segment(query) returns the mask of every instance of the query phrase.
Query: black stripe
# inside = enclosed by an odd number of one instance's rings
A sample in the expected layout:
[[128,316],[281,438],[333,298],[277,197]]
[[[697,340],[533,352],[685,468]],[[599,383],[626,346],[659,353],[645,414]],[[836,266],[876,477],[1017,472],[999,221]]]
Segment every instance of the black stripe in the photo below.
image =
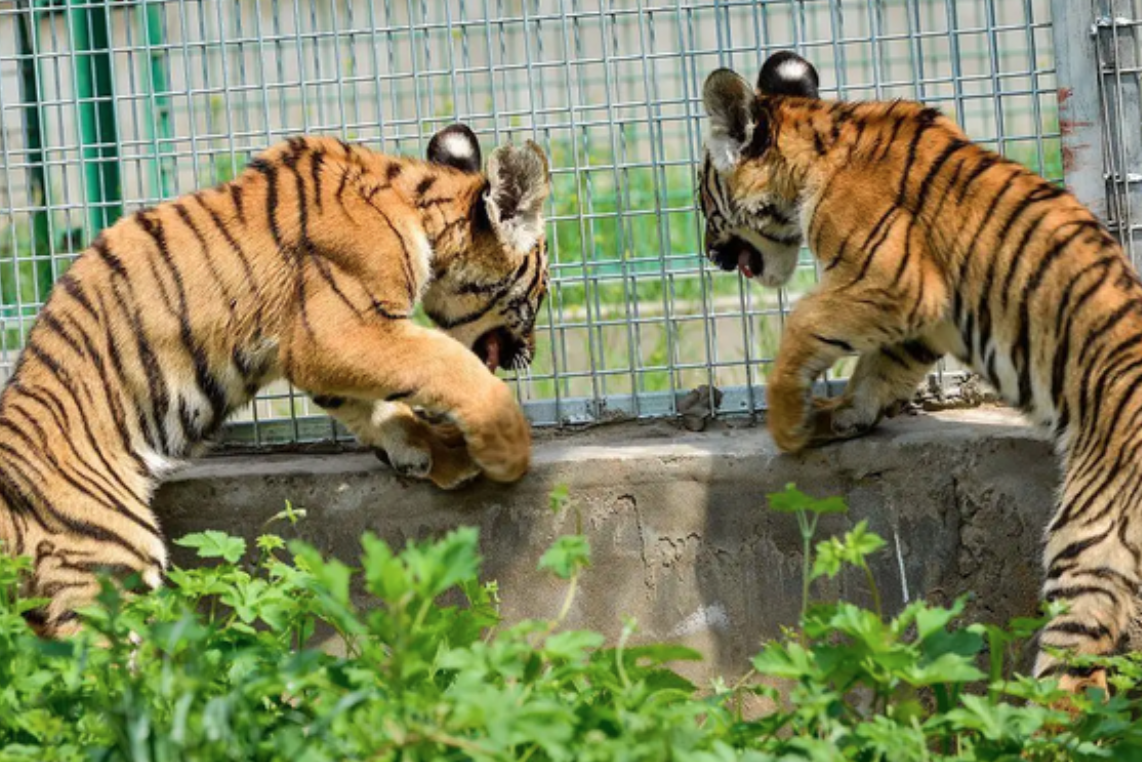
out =
[[1079,415],[1084,424],[1089,421],[1087,408],[1090,401],[1088,395],[1091,386],[1090,382],[1095,368],[1093,357],[1088,357],[1089,353],[1097,347],[1101,338],[1127,317],[1142,311],[1142,299],[1130,299],[1113,312],[1097,327],[1084,336],[1084,344],[1080,350],[1076,365],[1085,369],[1079,388],[1082,392],[1079,399]]
[[[972,143],[958,138],[953,138],[933,161],[920,184],[914,212],[918,215],[923,213],[925,203],[935,178],[949,159],[956,153]],[[906,175],[902,181],[897,203],[903,205],[905,198],[905,193],[907,181]]]
[[315,150],[310,154],[310,163],[311,179],[313,187],[314,199],[314,203],[318,212],[322,212],[322,206],[321,179],[324,160],[324,152]]
[[435,183],[437,178],[430,175],[419,181],[415,188],[415,194],[419,197],[424,196],[431,188]]
[[[52,468],[54,474],[62,479],[81,495],[126,518],[158,539],[163,539],[157,528],[130,510],[124,502],[115,495],[103,479],[105,475],[79,457],[73,443],[68,442],[68,446],[89,473],[89,478],[82,483],[70,473],[47,447],[37,447],[35,442],[13,421],[0,418],[0,426],[14,435],[40,457],[44,458]],[[37,426],[41,436],[46,437],[46,432]],[[106,465],[106,460],[98,449],[96,450]],[[107,463],[108,473],[114,473]],[[135,496],[128,491],[131,498]]]
[[65,330],[63,326],[56,318],[51,309],[43,309],[40,314],[39,321],[43,326],[65,342],[75,353],[80,358],[85,357],[85,352],[78,342]]
[[258,158],[251,162],[248,166],[264,175],[267,182],[266,216],[275,245],[281,250],[283,244],[283,240],[276,216],[276,209],[278,205],[277,168],[264,159]]
[[1051,624],[1044,628],[1043,633],[1058,633],[1078,635],[1084,636],[1094,640],[1108,639],[1112,638],[1112,634],[1109,628],[1101,624],[1089,625],[1073,621],[1065,621]]
[[[85,433],[88,443],[102,462],[106,473],[110,473],[128,495],[137,499],[135,492],[122,479],[106,458],[100,440],[94,433],[87,413],[99,403],[92,396],[86,383],[75,377],[37,344],[33,342],[25,350],[48,369],[60,383],[61,387],[71,398],[75,407],[75,413]],[[64,422],[71,419],[56,396],[46,389],[41,392],[15,381],[15,385],[20,393],[37,401],[46,408],[52,408],[39,394],[46,395],[57,402],[60,418],[56,419],[57,427],[65,433],[71,429]],[[81,388],[85,395],[86,403],[80,400],[78,393]],[[68,439],[68,444],[74,449],[74,444]],[[128,443],[127,452],[133,452]],[[100,399],[107,399],[110,395],[104,395]],[[82,462],[77,450],[76,458]]]
[[235,182],[231,182],[228,187],[232,202],[234,206],[237,217],[240,223],[244,225],[246,221],[243,208],[242,195],[243,191],[241,186]]
[[392,320],[398,320],[409,319],[410,315],[400,311],[402,308],[391,309],[387,306],[373,298],[372,305],[374,312],[382,317]]
[[813,338],[822,343],[839,348],[847,352],[853,352],[853,346],[844,340],[823,336],[815,333],[811,334]]
[[173,207],[182,222],[189,229],[201,248],[202,257],[213,279],[217,284],[225,299],[230,305],[230,311],[233,317],[235,298],[230,292],[225,281],[217,267],[212,256],[210,248],[202,232],[194,222],[185,206],[180,202],[174,202]]
[[[97,541],[116,545],[150,566],[161,566],[158,560],[140,551],[117,534],[102,526],[71,517],[56,510],[38,485],[48,483],[43,474],[39,474],[39,478],[32,478],[23,469],[27,464],[23,457],[6,443],[0,442],[0,451],[10,457],[7,469],[0,470],[0,489],[9,505],[13,504],[12,495],[24,491],[32,497],[32,502],[28,504],[34,516],[39,520],[38,511],[45,511],[51,520],[68,531]],[[9,474],[16,474],[23,484],[22,489],[9,479]]]
[[1058,259],[1070,244],[1084,232],[1086,225],[1081,225],[1063,240],[1057,242],[1038,262],[1027,283],[1022,290],[1017,317],[1016,341],[1013,348],[1012,359],[1019,372],[1019,400],[1021,405],[1029,404],[1031,399],[1031,385],[1032,359],[1030,355],[1030,304],[1052,264]]
[[350,167],[346,166],[342,169],[340,181],[337,189],[335,193],[335,199],[342,210],[348,213],[345,207],[343,196],[348,182],[350,171]]
[[[1113,527],[1108,527],[1103,533],[1070,543],[1061,551],[1048,561],[1047,567],[1052,568],[1061,561],[1067,560],[1075,558],[1085,551],[1105,540],[1111,534]],[[1052,525],[1048,531],[1053,533],[1058,530],[1056,523],[1052,521]]]
[[917,362],[928,367],[940,359],[941,354],[933,350],[922,340],[915,339],[906,341],[900,345],[903,350]]
[[257,297],[256,280],[251,265],[242,248],[224,223],[220,216],[206,201],[200,194],[194,194],[194,198],[207,213],[215,227],[241,262],[248,287],[252,296]]
[[[410,304],[417,302],[416,295],[419,288],[412,268],[411,255],[403,236],[389,218],[386,212],[369,199],[365,199],[369,207],[378,213],[400,245],[402,254],[401,264],[404,271],[407,296]],[[398,165],[393,164],[390,168]]]
[[[318,272],[342,303],[348,307],[359,319],[364,313],[348,297],[337,282],[328,260],[314,252],[309,233],[309,216],[304,179],[294,164],[287,162],[287,166],[294,175],[299,209],[299,238],[297,248],[300,257],[314,265]],[[306,310],[304,291],[304,273],[297,274],[302,295],[300,305],[307,324],[308,320],[304,314]]]
[[1071,297],[1072,291],[1081,278],[1087,274],[1108,268],[1115,259],[1105,258],[1086,266],[1071,278],[1060,297],[1061,308],[1057,311],[1055,336],[1058,346],[1053,359],[1052,382],[1052,399],[1056,401],[1056,405],[1062,405],[1064,392],[1063,386],[1065,370],[1069,363],[1071,330],[1075,319],[1079,311],[1101,286],[1101,279],[1097,277],[1087,289],[1072,302]]
[[[76,396],[74,389],[68,391],[76,407],[77,413],[88,444],[102,464],[102,469],[95,468],[80,455],[75,443],[69,436],[71,428],[68,424],[70,417],[64,408],[62,401],[48,390],[39,391],[21,384],[17,387],[22,396],[37,403],[48,412],[60,433],[64,435],[60,437],[62,444],[72,452],[75,461],[82,465],[93,477],[101,480],[109,476],[114,485],[108,483],[108,489],[113,489],[115,485],[131,499],[140,500],[139,496],[124,480],[108,460],[99,441],[92,430],[85,408]],[[48,437],[29,412],[13,405],[13,410],[20,412],[47,442]],[[55,460],[52,452],[45,447],[41,454],[51,459],[58,471],[63,469]],[[88,403],[95,403],[88,394]],[[18,436],[24,437],[21,431]],[[128,448],[127,452],[134,452]]]
[[[1003,163],[1000,157],[989,152],[985,152],[980,158],[977,164],[962,182],[959,187],[958,203],[963,203],[970,188],[974,181],[984,174],[988,170],[997,165]],[[1015,175],[1022,175],[1021,171]]]
[[905,161],[901,173],[901,179],[896,201],[897,206],[904,206],[907,196],[908,183],[911,178],[912,167],[916,159],[916,154],[920,141],[926,132],[931,129],[938,113],[931,109],[923,109],[914,119],[915,126],[914,133],[909,142]]
[[947,200],[951,193],[957,186],[960,180],[960,176],[969,158],[963,157],[956,163],[956,169],[945,185],[943,192],[932,213],[930,216],[932,220],[940,220],[942,211]]
[[210,370],[209,361],[206,350],[197,342],[190,321],[188,301],[181,273],[171,254],[161,221],[156,218],[141,216],[139,222],[143,229],[153,240],[174,282],[178,304],[173,311],[180,324],[180,338],[185,350],[191,358],[194,367],[196,383],[200,391],[207,399],[212,409],[211,425],[216,425],[222,421],[228,411],[229,405],[226,392],[223,386]]
[[[126,388],[117,346],[113,342],[109,346],[108,356],[112,359],[111,366],[117,377],[112,379],[100,352],[94,345],[92,339],[84,329],[77,325],[77,331],[89,356],[95,364],[103,389],[107,390],[106,399],[111,407],[112,419],[119,436],[122,450],[128,453],[135,463],[137,472],[141,475],[150,476],[149,471],[145,463],[136,451],[127,424],[127,415],[120,394],[125,393]],[[73,322],[75,317],[69,317]]]
[[1119,596],[1114,592],[1101,587],[1090,585],[1075,585],[1053,589],[1044,596],[1044,601],[1051,602],[1062,600],[1068,600],[1087,595],[1101,595],[1107,597],[1116,608],[1119,604]]
[[908,369],[912,367],[910,363],[905,358],[898,354],[893,347],[881,347],[879,351],[881,355],[887,358],[897,365],[903,368]]
[[105,237],[101,235],[92,243],[92,249],[111,269],[115,275],[126,278],[127,273],[121,261],[110,249]]

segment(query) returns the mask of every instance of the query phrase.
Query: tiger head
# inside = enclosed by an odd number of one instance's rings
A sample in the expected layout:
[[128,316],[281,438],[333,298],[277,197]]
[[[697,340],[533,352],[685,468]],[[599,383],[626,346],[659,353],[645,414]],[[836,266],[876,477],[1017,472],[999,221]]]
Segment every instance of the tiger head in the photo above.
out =
[[703,87],[703,104],[710,121],[698,183],[700,206],[706,222],[705,249],[708,259],[726,271],[737,269],[747,278],[753,278],[770,287],[785,284],[794,273],[802,240],[799,218],[798,191],[790,177],[776,143],[781,128],[772,105],[776,97],[818,98],[819,77],[813,66],[795,54],[780,51],[769,58],[762,67],[756,89],[734,71],[722,68],[709,75]]
[[[546,156],[534,142],[528,141],[522,146],[505,145],[494,150],[488,158],[484,186],[470,211],[473,219],[471,247],[443,271],[438,272],[422,297],[426,314],[445,332],[474,351],[492,372],[498,368],[521,369],[529,365],[535,354],[535,323],[550,284],[542,208],[550,191],[550,176]],[[428,161],[475,173],[481,170],[481,152],[474,133],[464,125],[451,125],[435,135],[428,146]]]

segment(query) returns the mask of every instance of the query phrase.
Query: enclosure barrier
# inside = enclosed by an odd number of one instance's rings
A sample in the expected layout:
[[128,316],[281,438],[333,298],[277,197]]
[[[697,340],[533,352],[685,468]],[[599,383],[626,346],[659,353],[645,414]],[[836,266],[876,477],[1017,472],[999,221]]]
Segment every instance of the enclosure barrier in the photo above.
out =
[[[800,0],[198,0],[8,0],[0,9],[0,370],[8,373],[50,285],[99,230],[126,212],[235,176],[254,153],[279,139],[304,132],[330,134],[380,150],[420,154],[432,132],[455,120],[470,124],[487,147],[510,140],[535,139],[551,156],[554,189],[548,212],[553,285],[539,327],[539,355],[530,371],[512,382],[536,426],[673,415],[682,396],[702,384],[722,389],[721,413],[752,412],[764,404],[764,384],[790,302],[814,282],[816,271],[807,251],[788,291],[766,291],[709,268],[703,257],[693,178],[701,149],[700,85],[708,71],[728,64],[752,79],[761,61],[775,50],[793,48],[818,65],[826,98],[919,98],[953,115],[972,137],[1070,187],[1105,218],[1136,260],[1142,255],[1142,117],[1139,112],[1141,0],[874,0],[819,2]],[[225,440],[257,446],[330,440],[345,433],[281,383],[267,390],[225,430]],[[940,372],[933,382],[954,385],[956,377]]]

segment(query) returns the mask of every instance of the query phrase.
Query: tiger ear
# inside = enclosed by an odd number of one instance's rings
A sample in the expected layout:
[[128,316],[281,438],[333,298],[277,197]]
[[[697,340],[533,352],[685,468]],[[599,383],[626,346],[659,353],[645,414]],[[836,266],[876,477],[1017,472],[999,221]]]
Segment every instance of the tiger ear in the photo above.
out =
[[743,147],[749,143],[757,126],[754,121],[756,95],[747,81],[731,70],[721,67],[707,77],[703,87],[703,103],[707,114],[710,118],[710,130],[706,140],[706,147],[716,170],[724,172],[730,170],[741,158]]
[[489,187],[484,197],[488,218],[497,236],[503,245],[515,252],[528,252],[534,247],[543,233],[543,205],[550,192],[550,177],[547,158],[539,146],[529,140],[523,147],[505,146],[495,149],[489,158],[487,169]]
[[757,88],[763,95],[775,95],[794,96],[815,99],[819,98],[819,76],[815,68],[805,59],[790,51],[781,51],[770,56],[763,65],[758,77]]
[[482,164],[479,143],[473,131],[465,125],[457,123],[444,128],[433,136],[427,148],[427,158],[430,162],[459,169],[464,172],[473,173],[479,172]]

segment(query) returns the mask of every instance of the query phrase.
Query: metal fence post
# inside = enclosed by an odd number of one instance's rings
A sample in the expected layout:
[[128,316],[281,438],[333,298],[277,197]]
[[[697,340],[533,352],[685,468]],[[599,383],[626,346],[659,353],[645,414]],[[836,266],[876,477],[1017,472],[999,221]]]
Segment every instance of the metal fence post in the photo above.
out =
[[1067,188],[1104,220],[1108,219],[1108,210],[1104,168],[1104,137],[1098,91],[1099,67],[1091,0],[1051,0],[1058,92],[1059,119],[1064,175]]
[[1094,27],[1096,31],[1099,68],[1098,89],[1100,95],[1107,145],[1105,172],[1109,205],[1109,221],[1136,267],[1142,265],[1142,144],[1142,73],[1139,69],[1139,58],[1142,54],[1138,37],[1142,25],[1141,8],[1130,0],[1098,0]]
[[107,9],[94,6],[83,7],[74,3],[68,7],[68,23],[73,54],[75,58],[76,95],[82,145],[82,162],[86,179],[88,214],[92,237],[122,216],[122,196],[117,143],[117,130]]
[[[44,133],[42,124],[37,51],[38,19],[36,7],[30,2],[16,20],[17,41],[20,54],[20,89],[24,112],[24,134],[27,150],[28,177],[31,203],[33,207],[31,214],[31,249],[34,260],[33,266],[38,298],[44,301],[54,282],[51,259],[52,249],[49,209],[52,205],[44,165]],[[4,305],[18,304],[14,281],[3,295]]]

